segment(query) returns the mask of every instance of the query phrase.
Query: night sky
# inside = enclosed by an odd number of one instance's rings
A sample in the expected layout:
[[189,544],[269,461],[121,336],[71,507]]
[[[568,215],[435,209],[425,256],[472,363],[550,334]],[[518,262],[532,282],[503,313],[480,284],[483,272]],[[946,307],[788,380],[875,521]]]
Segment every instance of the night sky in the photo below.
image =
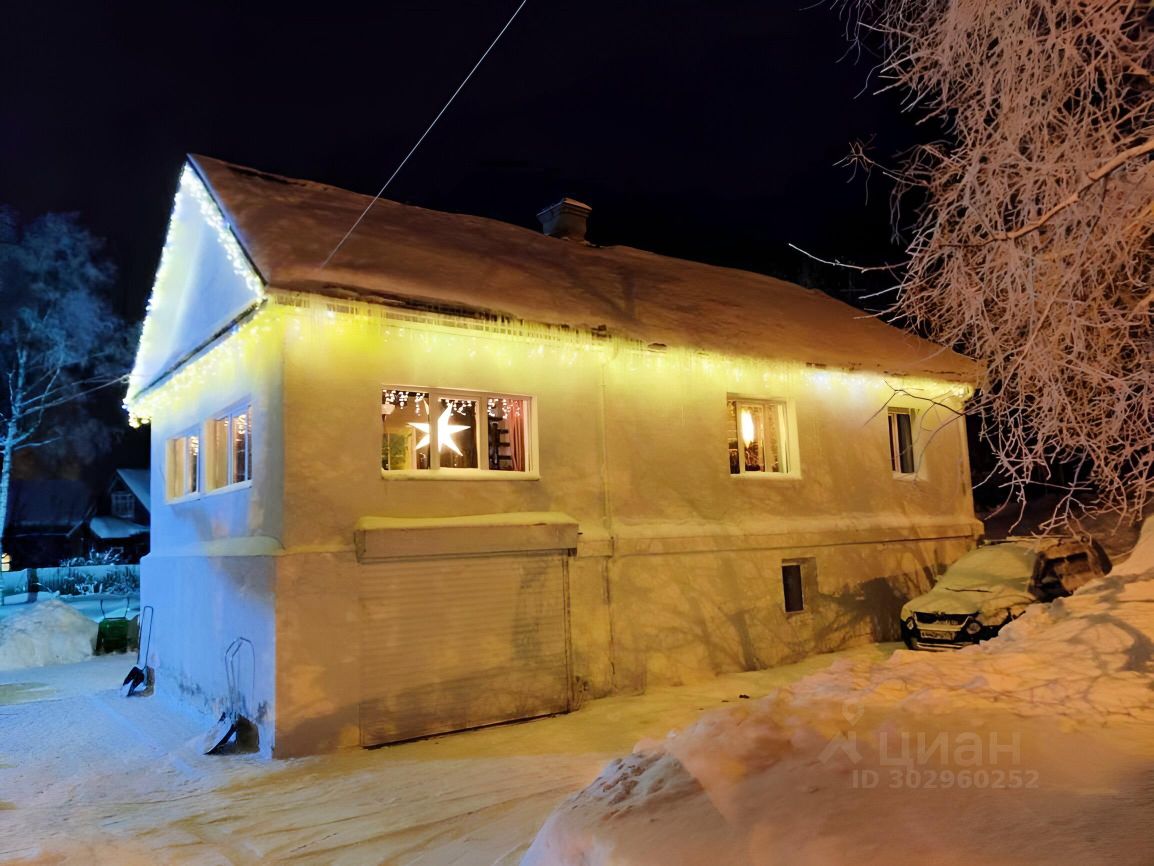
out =
[[[894,95],[871,96],[870,58],[845,57],[844,25],[826,4],[804,8],[771,1],[568,2],[531,0],[385,196],[430,208],[471,213],[537,228],[535,212],[565,194],[591,204],[590,239],[760,271],[829,289],[843,288],[849,275],[812,265],[785,246],[790,241],[821,255],[874,263],[891,259],[888,191],[877,177],[868,185],[835,165],[853,140],[872,140],[879,157],[889,156],[916,138]],[[517,6],[517,2],[380,2],[372,12],[315,3],[307,13],[237,4],[44,2],[5,5],[0,47],[4,95],[0,102],[0,200],[30,217],[46,211],[75,211],[103,238],[122,275],[115,301],[126,318],[142,317],[184,153],[194,152],[372,194],[379,189]]]

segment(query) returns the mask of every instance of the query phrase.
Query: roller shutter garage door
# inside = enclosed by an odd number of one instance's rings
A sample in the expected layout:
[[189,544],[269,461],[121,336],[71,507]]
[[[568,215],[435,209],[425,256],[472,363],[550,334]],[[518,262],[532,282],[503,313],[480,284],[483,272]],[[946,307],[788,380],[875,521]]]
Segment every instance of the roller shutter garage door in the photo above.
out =
[[476,556],[406,559],[363,565],[361,597],[362,613],[362,698],[360,710],[361,743],[367,746],[566,711],[570,706],[566,557],[562,554],[534,552]]

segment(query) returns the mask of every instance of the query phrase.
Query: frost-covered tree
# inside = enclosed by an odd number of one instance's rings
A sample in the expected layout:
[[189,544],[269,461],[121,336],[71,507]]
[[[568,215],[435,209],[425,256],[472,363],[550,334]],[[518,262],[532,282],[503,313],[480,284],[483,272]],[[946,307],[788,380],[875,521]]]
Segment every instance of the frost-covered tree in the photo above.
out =
[[13,460],[19,452],[64,443],[77,434],[90,435],[92,426],[81,407],[86,396],[121,379],[126,371],[130,330],[111,310],[102,293],[112,284],[114,269],[101,255],[101,242],[79,224],[75,215],[49,214],[23,225],[11,210],[0,210],[0,546],[7,521]]
[[878,71],[886,85],[902,90],[908,107],[942,128],[943,140],[915,149],[892,175],[898,182],[897,202],[905,203],[909,248],[893,311],[927,335],[984,363],[985,373],[974,407],[1003,474],[1019,494],[1027,481],[1056,483],[1049,468],[1061,463],[1071,472],[1061,486],[1065,495],[1059,521],[1080,506],[1134,513],[1154,490],[1154,345],[1152,338],[1154,192],[1154,11],[1146,0],[838,0],[852,15],[852,34],[863,45],[884,47]]

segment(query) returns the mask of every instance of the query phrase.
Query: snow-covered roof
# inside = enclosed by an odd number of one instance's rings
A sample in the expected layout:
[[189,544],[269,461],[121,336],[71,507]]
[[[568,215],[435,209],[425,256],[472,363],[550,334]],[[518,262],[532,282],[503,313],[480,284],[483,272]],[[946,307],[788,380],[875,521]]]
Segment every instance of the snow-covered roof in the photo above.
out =
[[970,360],[888,325],[822,293],[759,274],[673,258],[623,246],[599,247],[555,238],[492,219],[434,211],[379,199],[326,268],[320,266],[369,203],[371,197],[312,182],[281,177],[201,156],[189,158],[261,276],[270,287],[499,316],[536,323],[603,331],[627,339],[730,354],[973,382],[976,368]]
[[146,510],[150,510],[150,473],[148,469],[116,469],[118,476],[140,502]]
[[89,513],[92,503],[92,493],[86,484],[78,480],[56,479],[13,479],[11,483],[8,515],[5,528],[8,533],[23,531],[52,531],[69,532],[78,526]]
[[103,515],[93,517],[89,522],[89,527],[92,533],[102,539],[109,540],[129,538],[149,532],[149,527],[114,516]]

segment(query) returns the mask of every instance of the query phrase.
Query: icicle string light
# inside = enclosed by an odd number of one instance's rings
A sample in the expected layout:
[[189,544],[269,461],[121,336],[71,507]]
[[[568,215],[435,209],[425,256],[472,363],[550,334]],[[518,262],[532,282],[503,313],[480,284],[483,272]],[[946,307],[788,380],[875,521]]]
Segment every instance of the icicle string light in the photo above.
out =
[[[971,385],[922,377],[896,377],[871,372],[818,368],[799,362],[723,355],[672,347],[656,353],[641,342],[575,330],[520,322],[463,319],[442,314],[403,311],[367,303],[349,301],[336,304],[322,297],[270,290],[268,303],[213,347],[184,366],[163,383],[128,403],[131,420],[140,424],[174,409],[196,388],[206,387],[228,370],[243,371],[244,360],[256,352],[263,354],[283,352],[282,340],[307,340],[314,329],[337,329],[343,342],[365,340],[369,346],[395,340],[403,341],[409,351],[453,355],[461,360],[462,378],[445,386],[468,387],[467,370],[481,360],[508,369],[545,362],[561,366],[620,364],[629,373],[660,380],[682,381],[687,375],[720,381],[727,391],[761,399],[813,391],[884,404],[900,390],[913,399],[929,400],[960,410],[973,393]],[[403,406],[414,394],[396,389],[385,397]],[[498,407],[486,406],[490,414]]]
[[265,285],[252,266],[221,212],[205,186],[190,165],[186,164],[182,170],[170,220],[168,236],[162,251],[155,279],[146,307],[146,314],[136,356],[136,363],[129,379],[128,393],[131,397],[124,402],[131,416],[130,400],[148,385],[143,365],[155,357],[156,329],[154,312],[168,294],[179,290],[179,282],[174,271],[175,248],[179,245],[175,239],[177,227],[187,215],[185,210],[189,201],[194,202],[205,222],[210,226],[223,249],[231,267],[252,297],[254,303],[262,301],[266,296]]

